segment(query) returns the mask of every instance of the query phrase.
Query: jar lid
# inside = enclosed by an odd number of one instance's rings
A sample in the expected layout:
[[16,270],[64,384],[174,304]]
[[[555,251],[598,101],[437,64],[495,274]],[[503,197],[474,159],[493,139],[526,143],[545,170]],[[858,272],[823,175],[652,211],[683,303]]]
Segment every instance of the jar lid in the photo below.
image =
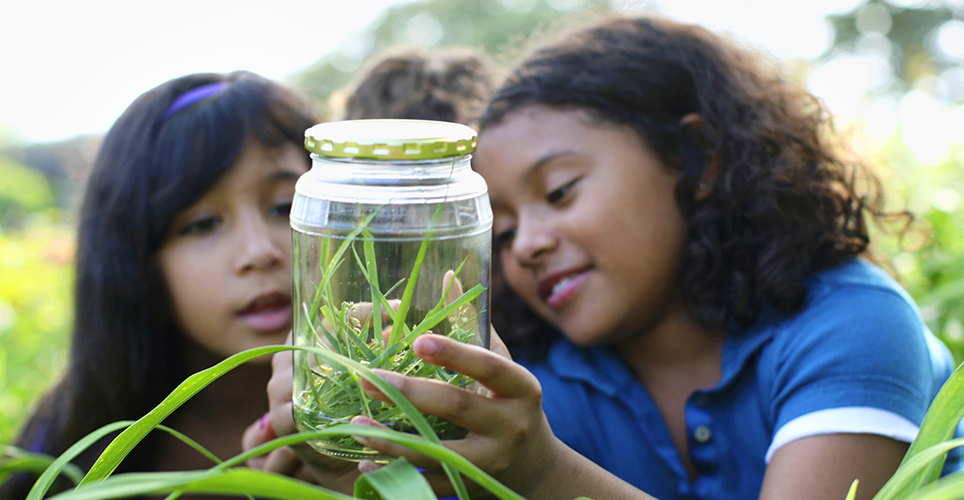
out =
[[423,160],[466,155],[476,151],[477,133],[470,127],[459,124],[439,121],[392,119],[335,121],[316,125],[305,131],[305,148],[310,152],[329,157],[375,159],[382,160]]

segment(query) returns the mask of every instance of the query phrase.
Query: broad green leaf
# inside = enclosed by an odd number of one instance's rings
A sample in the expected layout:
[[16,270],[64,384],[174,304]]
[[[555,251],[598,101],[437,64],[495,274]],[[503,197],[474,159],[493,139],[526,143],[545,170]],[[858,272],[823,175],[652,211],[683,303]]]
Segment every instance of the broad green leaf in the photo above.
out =
[[[874,498],[874,500],[891,499],[898,499],[903,500],[908,495],[897,496],[896,492],[906,490],[907,486],[935,461],[945,456],[948,451],[959,446],[964,446],[964,437],[952,440],[941,442],[927,449],[920,451],[907,461],[901,464],[895,473]],[[920,489],[910,490],[911,493]]]
[[[0,484],[4,483],[11,475],[22,472],[28,472],[39,476],[55,462],[56,458],[47,454],[41,453],[28,452],[20,448],[7,446],[3,456],[0,460]],[[63,473],[75,484],[79,483],[83,477],[83,471],[74,464],[67,464],[63,469]]]
[[523,500],[525,499],[493,478],[467,459],[438,442],[431,442],[418,436],[387,429],[344,424],[330,427],[327,431],[335,431],[391,441],[409,448],[439,461],[446,467],[451,467],[487,490],[501,500]]
[[111,442],[94,464],[81,483],[83,485],[106,477],[113,473],[124,458],[145,436],[176,409],[202,389],[228,371],[254,358],[290,349],[290,346],[265,346],[244,351],[236,354],[203,371],[193,374],[182,383],[152,411],[132,424]]
[[205,494],[237,495],[241,496],[252,495],[259,498],[282,500],[349,500],[353,497],[332,491],[298,480],[277,474],[243,468],[225,470],[207,471],[132,473],[119,474],[94,483],[83,485],[73,490],[54,496],[50,500],[104,500],[179,492]]
[[943,386],[928,409],[916,439],[914,440],[895,474],[874,498],[878,500],[893,499],[904,499],[924,486],[936,480],[939,476],[944,463],[945,454],[941,454],[928,462],[924,467],[912,474],[907,473],[901,469],[917,455],[923,451],[952,438],[958,424],[964,415],[964,364],[957,367]]
[[59,475],[68,465],[72,460],[89,447],[105,436],[120,429],[133,425],[134,421],[118,421],[104,426],[92,432],[74,444],[56,459],[51,466],[46,469],[27,495],[26,500],[40,500],[44,497]]
[[908,500],[959,500],[964,497],[964,472],[956,472],[940,479],[921,490],[908,498]]
[[367,500],[438,500],[428,482],[418,470],[403,457],[402,457],[375,471],[364,474],[355,482],[354,494],[356,498]]

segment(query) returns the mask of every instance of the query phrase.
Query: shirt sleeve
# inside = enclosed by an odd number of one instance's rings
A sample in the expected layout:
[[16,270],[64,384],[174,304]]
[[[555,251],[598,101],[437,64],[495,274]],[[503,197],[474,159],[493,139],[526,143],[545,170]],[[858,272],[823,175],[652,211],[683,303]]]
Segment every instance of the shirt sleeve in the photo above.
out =
[[[772,369],[770,410],[775,420],[774,444],[778,445],[809,435],[842,432],[873,433],[905,440],[917,431],[939,381],[935,380],[927,331],[914,305],[898,291],[882,287],[851,285],[829,287],[810,299],[805,311],[790,319],[775,338],[777,352]],[[837,414],[820,412],[837,409]],[[771,446],[770,454],[777,449]]]

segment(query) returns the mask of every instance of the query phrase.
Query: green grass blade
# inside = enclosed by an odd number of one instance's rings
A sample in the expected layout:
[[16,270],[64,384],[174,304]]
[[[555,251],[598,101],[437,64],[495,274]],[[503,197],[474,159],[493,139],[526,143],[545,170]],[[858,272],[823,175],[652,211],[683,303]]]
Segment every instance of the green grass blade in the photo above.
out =
[[[344,336],[343,340],[347,339],[349,341],[359,350],[366,361],[369,361],[376,357],[374,353],[369,347],[364,339],[360,338],[355,332],[350,323],[352,319],[350,316],[350,308],[345,307],[342,312],[342,317],[341,324],[345,326],[341,329]],[[350,349],[345,349],[350,356],[351,351]]]
[[352,497],[316,486],[302,481],[277,474],[243,468],[209,471],[131,473],[120,474],[55,496],[50,500],[102,500],[162,494],[183,491],[187,493],[233,495],[243,496],[250,495],[260,498],[282,500],[351,500]]
[[247,350],[229,357],[210,368],[192,375],[183,382],[153,410],[131,425],[112,441],[91,468],[80,484],[82,485],[105,478],[114,472],[125,456],[156,426],[186,401],[202,389],[228,371],[252,359],[289,349],[289,346],[266,346]]
[[438,500],[433,490],[425,478],[415,467],[402,457],[375,471],[364,474],[355,482],[354,497],[365,500]]
[[859,484],[859,480],[854,480],[850,488],[846,497],[846,500],[855,500],[858,486]]
[[470,461],[438,442],[432,442],[420,436],[388,429],[347,424],[338,424],[322,430],[305,432],[289,435],[270,441],[230,459],[215,467],[215,469],[236,466],[255,457],[263,455],[282,447],[311,440],[352,435],[366,436],[393,442],[407,447],[445,464],[449,464],[456,470],[486,489],[501,500],[524,500],[522,497],[493,478]]
[[[42,453],[30,452],[14,446],[7,446],[0,460],[0,484],[5,483],[11,475],[23,472],[31,473],[40,476],[56,461],[56,457]],[[76,485],[83,479],[83,471],[75,465],[68,463],[63,468],[62,473]]]
[[374,247],[374,238],[373,234],[367,231],[363,231],[364,245],[365,265],[359,267],[365,271],[365,277],[370,285],[371,300],[373,309],[372,313],[373,329],[375,335],[380,337],[382,330],[381,306],[383,300],[386,300],[385,296],[381,294],[378,278],[377,265]]
[[929,485],[922,490],[909,497],[908,500],[959,500],[964,497],[964,472],[955,472]]
[[[438,444],[442,443],[431,426],[416,408],[393,386],[366,367],[355,361],[320,348],[296,346],[291,348],[310,351],[330,363],[343,365],[351,369],[360,377],[365,379],[374,385],[395,404],[402,409],[418,432],[428,441]],[[455,468],[443,462],[443,467],[460,499],[467,500],[468,496],[463,482]]]
[[[956,447],[964,446],[964,438],[959,438],[939,443],[918,452],[906,462],[902,463],[894,474],[875,496],[873,500],[905,499],[911,493],[920,489],[909,490],[908,487],[922,472],[927,470],[932,463],[941,458],[950,450]],[[903,495],[904,490],[910,492]]]
[[450,304],[440,310],[428,315],[413,329],[405,334],[399,341],[389,344],[389,349],[374,359],[370,364],[374,367],[381,367],[399,351],[411,345],[417,337],[426,332],[449,316],[451,313],[477,297],[485,288],[480,284],[466,292]]
[[435,459],[461,473],[487,490],[501,500],[523,500],[525,499],[493,478],[467,459],[438,442],[431,442],[418,436],[392,430],[372,427],[349,425],[336,425],[327,430],[341,432],[349,432],[353,435],[358,435],[387,440],[407,447],[415,451]]
[[407,346],[418,336],[432,328],[446,318],[456,310],[477,297],[486,289],[480,284],[464,293],[457,299],[440,310],[426,316],[412,331],[410,336],[404,340]]
[[62,454],[43,472],[27,495],[26,500],[41,500],[46,494],[62,471],[66,469],[72,460],[85,450],[108,434],[132,425],[134,421],[118,421],[104,426],[92,432],[74,444]]
[[219,464],[223,461],[207,449],[186,435],[172,428],[162,425],[157,425],[157,429],[162,430],[170,434],[212,461],[213,464]]
[[[923,451],[952,438],[958,424],[964,416],[964,368],[964,363],[956,368],[934,399],[926,414],[917,437],[912,443],[901,463],[901,467]],[[900,469],[876,496],[874,500],[905,498],[938,478],[944,463],[945,455],[941,454],[933,459],[924,467],[914,474],[905,477]],[[891,489],[891,482],[895,483]]]
[[405,322],[411,303],[420,270],[424,260],[428,245],[430,239],[426,238],[421,242],[415,261],[413,265],[413,269],[405,288],[403,294],[390,335],[389,345],[393,345],[397,344],[403,333],[402,326]]
[[[322,259],[325,261],[327,266],[324,271],[322,281],[319,285],[312,306],[312,311],[318,310],[322,296],[327,295],[329,300],[327,302],[326,307],[333,317],[332,304],[332,300],[330,286],[330,281],[336,269],[344,260],[344,254],[361,232],[365,230],[371,221],[380,211],[382,207],[379,207],[361,221],[358,226],[349,233],[339,247],[334,256],[328,259],[328,246],[324,246]],[[330,323],[334,325],[332,317],[328,317]],[[326,244],[330,241],[328,238],[323,238]]]
[[426,254],[428,245],[432,238],[433,228],[441,213],[443,204],[439,203],[437,207],[430,226],[421,243],[415,259],[410,277],[403,294],[390,337],[389,345],[394,345],[398,343],[404,333],[400,324],[404,324],[414,292],[417,279]]

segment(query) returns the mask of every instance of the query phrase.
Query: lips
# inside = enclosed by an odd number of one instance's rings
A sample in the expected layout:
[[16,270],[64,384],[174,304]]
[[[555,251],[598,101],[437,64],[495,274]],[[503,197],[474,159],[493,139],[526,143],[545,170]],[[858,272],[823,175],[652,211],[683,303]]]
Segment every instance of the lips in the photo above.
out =
[[250,302],[251,303],[237,314],[250,328],[263,333],[273,333],[290,329],[292,315],[290,295],[279,292],[275,292],[260,295]]
[[588,276],[589,267],[580,269],[569,270],[553,273],[540,280],[538,284],[538,292],[541,298],[553,309],[557,309],[563,306],[579,289]]

